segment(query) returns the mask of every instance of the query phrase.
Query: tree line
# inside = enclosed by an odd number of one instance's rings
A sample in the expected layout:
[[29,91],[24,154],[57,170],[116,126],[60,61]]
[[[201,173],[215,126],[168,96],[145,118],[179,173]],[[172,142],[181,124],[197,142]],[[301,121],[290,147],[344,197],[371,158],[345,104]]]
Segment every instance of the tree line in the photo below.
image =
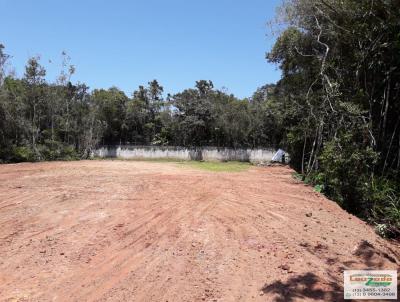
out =
[[285,25],[272,49],[266,56],[269,61],[278,64],[283,76],[276,86],[276,93],[281,103],[285,105],[283,136],[292,158],[292,165],[303,175],[303,179],[311,183],[348,210],[374,223],[379,233],[388,236],[399,236],[400,232],[400,39],[400,2],[396,0],[288,0],[283,3],[277,16],[277,28]]
[[5,67],[10,56],[6,54],[4,46],[0,46],[0,162],[10,162],[83,158],[87,158],[95,147],[99,145],[131,144],[136,145],[172,145],[189,147],[208,146],[239,148],[244,147],[252,148],[277,146],[281,139],[281,131],[276,127],[278,116],[274,114],[274,102],[269,101],[274,85],[267,85],[258,89],[252,98],[240,99],[223,91],[215,89],[211,81],[201,80],[197,81],[194,88],[187,89],[173,95],[168,94],[164,98],[164,90],[157,80],[150,81],[147,86],[139,86],[130,97],[116,87],[90,90],[84,83],[73,84],[71,80],[75,69],[66,53],[62,54],[62,64],[60,74],[54,83],[46,82],[46,69],[41,65],[39,57],[32,57],[27,61],[23,78],[18,78],[5,74]]

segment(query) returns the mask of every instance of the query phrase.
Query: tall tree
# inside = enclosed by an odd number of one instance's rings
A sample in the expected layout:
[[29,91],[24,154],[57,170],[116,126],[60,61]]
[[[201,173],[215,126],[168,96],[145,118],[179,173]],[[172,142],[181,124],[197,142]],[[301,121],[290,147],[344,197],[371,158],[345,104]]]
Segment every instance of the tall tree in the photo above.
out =
[[24,80],[27,86],[27,92],[26,96],[29,109],[28,113],[30,122],[31,134],[31,145],[37,156],[40,157],[40,154],[36,147],[36,143],[40,136],[41,125],[42,119],[42,115],[45,111],[46,104],[44,100],[45,96],[45,79],[46,71],[43,66],[39,64],[40,57],[33,57],[29,59],[25,68]]
[[[278,38],[272,50],[267,56],[269,61],[279,64],[282,71],[282,78],[277,85],[277,91],[287,106],[286,129],[286,137],[294,165],[308,177],[323,183],[324,191],[352,212],[368,217],[386,207],[390,213],[399,212],[400,200],[396,198],[391,206],[387,200],[392,200],[390,192],[395,191],[399,181],[400,153],[400,129],[399,124],[400,108],[398,100],[400,88],[400,57],[394,54],[400,53],[400,11],[396,0],[373,0],[367,1],[345,0],[291,0],[285,2],[281,11],[283,19],[288,25]],[[378,221],[384,221],[382,215]]]

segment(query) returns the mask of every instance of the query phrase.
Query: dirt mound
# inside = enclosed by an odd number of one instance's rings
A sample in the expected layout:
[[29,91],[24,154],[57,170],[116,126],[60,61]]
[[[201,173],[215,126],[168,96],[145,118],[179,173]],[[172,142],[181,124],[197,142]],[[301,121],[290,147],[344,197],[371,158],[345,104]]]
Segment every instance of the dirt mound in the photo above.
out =
[[379,238],[368,225],[340,209],[337,205],[291,177],[291,169],[283,167],[255,167],[245,172],[233,173],[214,173],[167,163],[108,161],[83,161],[6,165],[0,167],[0,300],[7,301],[336,301],[342,300],[342,270],[347,269],[397,269],[399,265],[399,246]]

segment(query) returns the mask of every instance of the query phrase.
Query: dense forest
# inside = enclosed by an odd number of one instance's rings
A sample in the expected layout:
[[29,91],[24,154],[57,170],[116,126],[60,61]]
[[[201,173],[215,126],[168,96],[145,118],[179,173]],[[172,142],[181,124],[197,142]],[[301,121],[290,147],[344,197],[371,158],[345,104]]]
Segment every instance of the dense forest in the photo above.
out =
[[[55,83],[48,83],[45,79],[46,72],[38,57],[30,58],[26,64],[24,77],[20,79],[2,75],[0,90],[0,159],[4,162],[46,160],[72,158],[87,158],[94,147],[98,145],[132,144],[137,145],[171,145],[191,147],[199,146],[236,147],[253,147],[277,145],[281,139],[280,135],[281,131],[275,127],[277,123],[272,102],[267,102],[267,96],[274,86],[269,84],[259,89],[251,99],[240,100],[222,91],[214,89],[212,81],[200,80],[195,83],[195,88],[187,89],[179,93],[163,97],[163,87],[155,80],[149,82],[147,87],[139,86],[130,97],[117,88],[90,90],[84,83],[72,84],[71,77],[75,71],[75,67],[69,64],[69,57],[63,52],[63,65],[59,76]],[[9,57],[1,46],[1,54],[3,67]]]
[[278,64],[282,72],[282,78],[277,84],[275,94],[280,103],[285,107],[283,119],[283,136],[292,158],[292,165],[302,174],[304,179],[314,185],[349,211],[373,222],[381,235],[399,236],[400,224],[400,57],[400,2],[396,0],[292,0],[283,2],[276,24],[284,26],[273,48],[267,55],[269,61]]
[[292,165],[303,179],[334,200],[347,210],[373,223],[382,236],[398,237],[400,233],[400,3],[396,0],[291,0],[282,2],[275,25],[280,31],[273,49],[267,53],[267,60],[278,65],[282,72],[281,81],[258,88],[251,98],[241,99],[214,88],[212,81],[198,80],[193,87],[173,95],[165,94],[162,86],[154,79],[146,87],[140,85],[130,97],[117,88],[90,90],[84,83],[73,83],[71,78],[76,70],[64,52],[60,74],[53,84],[46,81],[46,71],[37,56],[28,60],[23,78],[12,77],[6,71],[10,57],[4,46],[0,44],[0,162],[11,162],[86,158],[97,145],[119,144],[233,147],[283,147],[290,152]]

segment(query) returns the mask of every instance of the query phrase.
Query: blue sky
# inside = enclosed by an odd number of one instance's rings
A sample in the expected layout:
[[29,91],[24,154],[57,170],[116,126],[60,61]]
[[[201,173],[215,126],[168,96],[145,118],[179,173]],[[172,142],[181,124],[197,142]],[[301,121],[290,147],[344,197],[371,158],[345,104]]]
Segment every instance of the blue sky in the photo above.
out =
[[280,74],[279,70],[265,60],[265,52],[269,50],[275,39],[268,34],[267,22],[274,16],[279,0],[205,0],[201,1],[189,0],[108,0],[63,0],[0,0],[0,42],[6,46],[6,52],[12,55],[12,63],[18,76],[23,75],[25,63],[29,56],[41,55],[42,63],[47,68],[49,80],[54,80],[59,72],[61,63],[61,53],[64,49],[71,58],[71,63],[76,66],[76,73],[71,80],[84,82],[92,89],[116,86],[130,95],[137,87],[153,79],[157,79],[167,92],[173,93],[194,86],[195,81],[201,79],[212,80],[216,88],[226,87],[229,92],[241,97],[248,97],[261,85],[278,81]]

